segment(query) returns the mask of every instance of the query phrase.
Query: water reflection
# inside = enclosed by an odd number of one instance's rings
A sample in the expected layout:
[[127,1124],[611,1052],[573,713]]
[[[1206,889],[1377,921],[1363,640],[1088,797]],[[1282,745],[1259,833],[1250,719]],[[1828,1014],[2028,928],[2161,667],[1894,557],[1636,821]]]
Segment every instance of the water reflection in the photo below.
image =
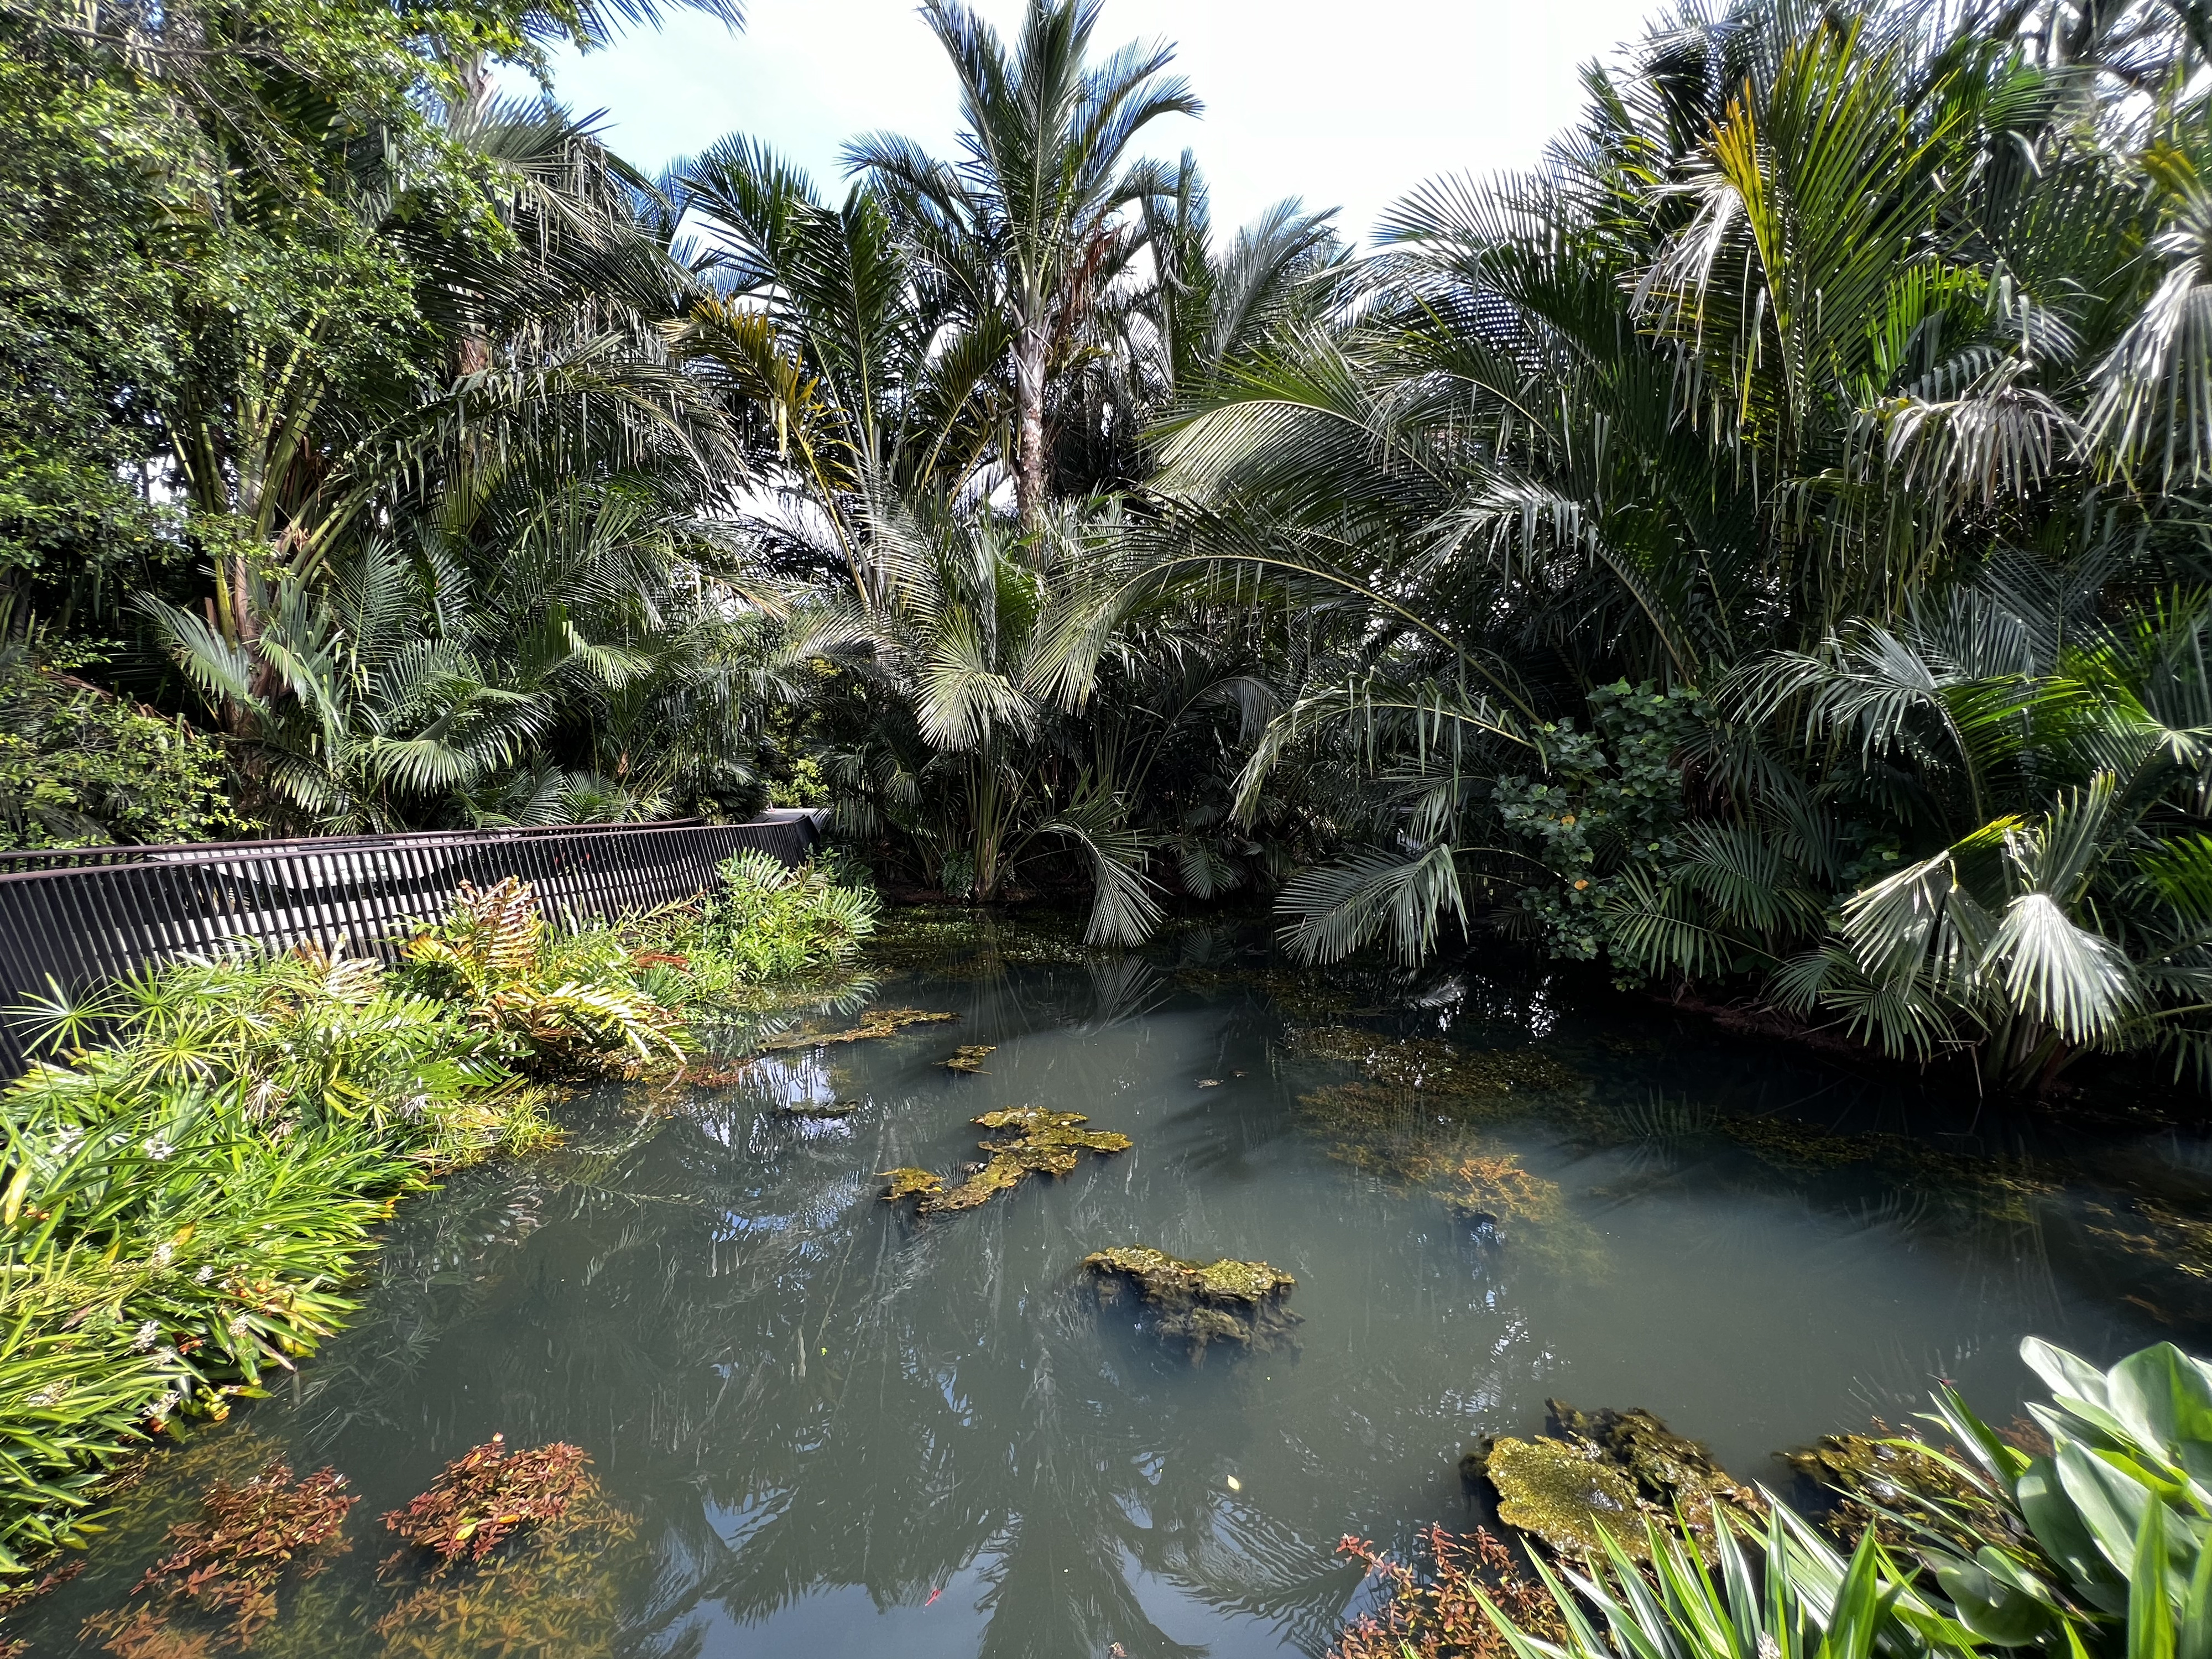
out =
[[[2106,1359],[2166,1331],[2202,1341],[2206,1314],[2147,1240],[2212,1212],[2212,1158],[2173,1135],[2055,1150],[1979,1127],[1976,1139],[1905,1136],[1895,1097],[1809,1065],[1674,1027],[1592,1024],[1540,981],[1455,971],[1413,983],[1334,985],[1254,957],[1249,939],[1216,930],[1113,961],[1003,940],[884,988],[884,1001],[958,1011],[960,1023],[771,1060],[739,1085],[578,1103],[571,1142],[554,1156],[468,1174],[401,1212],[361,1322],[227,1437],[273,1444],[300,1469],[335,1462],[364,1491],[355,1553],[295,1601],[271,1637],[302,1652],[378,1652],[375,1516],[422,1489],[445,1462],[492,1435],[584,1445],[635,1539],[574,1567],[574,1598],[605,1610],[585,1651],[678,1656],[892,1645],[921,1654],[1215,1656],[1320,1650],[1356,1585],[1333,1548],[1346,1530],[1402,1543],[1427,1522],[1464,1515],[1454,1461],[1476,1436],[1535,1430],[1546,1395],[1657,1411],[1745,1478],[1776,1479],[1768,1453],[1915,1406],[1934,1375],[1958,1377],[2002,1416],[2020,1382],[2011,1347],[2030,1328]],[[1144,1242],[1186,1255],[1264,1258],[1298,1276],[1302,1351],[1186,1362],[1074,1292],[1074,1265],[1091,1249]],[[967,1213],[920,1224],[878,1201],[877,1170],[974,1159],[976,1113],[1027,1103],[1083,1112],[1137,1146]],[[91,1571],[33,1613],[35,1652],[63,1651],[84,1614],[119,1597],[188,1498],[185,1468],[156,1472]],[[982,1076],[951,1076],[937,1062],[963,1043],[998,1045]],[[498,1651],[459,1624],[423,1653]],[[848,1116],[803,1117],[789,1109],[851,1100]]]

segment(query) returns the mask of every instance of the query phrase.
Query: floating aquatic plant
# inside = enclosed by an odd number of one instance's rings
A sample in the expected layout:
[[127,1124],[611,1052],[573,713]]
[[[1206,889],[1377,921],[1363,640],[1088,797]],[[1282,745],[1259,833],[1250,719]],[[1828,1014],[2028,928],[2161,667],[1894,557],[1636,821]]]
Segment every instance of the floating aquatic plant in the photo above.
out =
[[910,1166],[880,1172],[882,1176],[890,1180],[891,1185],[884,1195],[884,1202],[894,1202],[906,1196],[935,1192],[943,1187],[943,1178],[933,1172]]
[[410,1544],[434,1553],[441,1568],[458,1561],[479,1562],[520,1528],[558,1518],[586,1481],[584,1467],[590,1460],[580,1447],[559,1442],[521,1451],[511,1451],[497,1433],[489,1442],[474,1448],[444,1468],[431,1488],[399,1510],[384,1515],[385,1526]]
[[83,1632],[119,1659],[156,1659],[160,1656],[247,1647],[277,1612],[277,1589],[289,1571],[296,1579],[313,1577],[347,1547],[341,1530],[358,1496],[344,1492],[345,1478],[328,1468],[297,1481],[287,1466],[274,1462],[240,1486],[218,1480],[204,1496],[199,1517],[172,1527],[167,1541],[173,1547],[145,1572],[131,1594],[149,1599],[88,1619]]
[[757,1052],[763,1054],[885,1038],[912,1025],[953,1022],[960,1018],[957,1013],[900,1007],[866,1010],[857,1026],[828,1033],[803,1030],[781,1034],[761,1042]]
[[1075,1170],[1084,1150],[1103,1155],[1127,1150],[1133,1143],[1124,1134],[1080,1128],[1088,1121],[1085,1115],[1028,1107],[991,1111],[972,1120],[976,1125],[999,1133],[1000,1137],[978,1143],[989,1158],[957,1186],[946,1188],[941,1176],[912,1167],[882,1172],[893,1183],[884,1197],[890,1202],[912,1194],[918,1198],[917,1214],[924,1217],[972,1209],[1012,1188],[1032,1173],[1061,1177]]
[[1220,1340],[1254,1349],[1274,1346],[1300,1318],[1284,1305],[1297,1280],[1264,1262],[1223,1259],[1208,1265],[1184,1260],[1150,1247],[1124,1247],[1094,1252],[1080,1264],[1091,1276],[1101,1307],[1114,1307],[1133,1299],[1143,1304],[1158,1336],[1186,1345],[1194,1360],[1200,1360],[1208,1345]]
[[940,1063],[948,1071],[973,1074],[982,1071],[982,1061],[996,1051],[996,1045],[970,1045],[959,1048],[953,1055]]

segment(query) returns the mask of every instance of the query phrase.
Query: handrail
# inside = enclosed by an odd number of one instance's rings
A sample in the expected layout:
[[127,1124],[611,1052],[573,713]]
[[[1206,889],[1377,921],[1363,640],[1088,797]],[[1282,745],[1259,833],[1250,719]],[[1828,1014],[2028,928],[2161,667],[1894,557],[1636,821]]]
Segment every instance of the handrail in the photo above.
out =
[[516,831],[440,831],[149,848],[76,850],[166,855],[0,872],[0,1079],[18,1073],[27,1063],[20,1030],[4,1015],[58,988],[75,995],[155,963],[251,945],[281,951],[307,943],[392,959],[404,941],[445,911],[461,884],[485,886],[511,875],[532,883],[548,913],[573,921],[611,921],[690,897],[708,887],[725,860],[751,847],[795,866],[808,857],[821,836],[820,814],[787,809],[749,823],[585,825]]

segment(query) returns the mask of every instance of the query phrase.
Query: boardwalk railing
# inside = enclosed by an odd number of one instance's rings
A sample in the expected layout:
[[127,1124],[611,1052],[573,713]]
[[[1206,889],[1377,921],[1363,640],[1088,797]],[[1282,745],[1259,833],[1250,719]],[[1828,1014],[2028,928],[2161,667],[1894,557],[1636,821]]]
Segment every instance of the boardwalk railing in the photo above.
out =
[[31,998],[82,991],[148,965],[250,941],[279,951],[307,942],[390,958],[405,939],[442,912],[461,884],[485,886],[512,875],[531,883],[547,914],[579,921],[611,920],[691,896],[709,884],[720,863],[744,848],[760,848],[796,866],[819,838],[817,814],[784,810],[752,823],[580,826],[483,832],[434,832],[263,842],[0,853],[0,1079],[18,1074],[26,1064],[22,1030],[5,1016]]

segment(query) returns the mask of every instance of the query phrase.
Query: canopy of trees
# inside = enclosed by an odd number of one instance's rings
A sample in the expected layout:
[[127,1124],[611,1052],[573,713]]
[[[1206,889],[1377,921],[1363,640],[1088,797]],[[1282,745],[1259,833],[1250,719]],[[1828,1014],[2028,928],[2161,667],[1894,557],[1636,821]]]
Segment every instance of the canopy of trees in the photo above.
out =
[[[2197,9],[2162,0],[1917,6],[1901,0],[1695,0],[1586,72],[1586,111],[1531,173],[1420,185],[1363,253],[1295,199],[1235,231],[1212,223],[1200,169],[1151,154],[1159,118],[1200,109],[1166,43],[1110,46],[1096,0],[1036,0],[1004,39],[955,0],[924,7],[958,84],[963,138],[948,157],[886,132],[855,137],[836,180],[815,180],[742,131],[647,179],[554,101],[499,94],[546,46],[654,21],[652,0],[535,7],[261,0],[225,9],[9,0],[0,30],[0,549],[10,674],[99,683],[180,750],[152,799],[0,793],[0,825],[17,839],[82,838],[155,823],[307,830],[733,813],[825,789],[848,835],[894,883],[984,901],[1079,885],[1100,943],[1140,940],[1171,904],[1263,895],[1297,953],[1429,952],[1494,928],[1635,982],[1725,988],[1915,1057],[1972,1049],[1985,1078],[2033,1089],[2085,1052],[2154,1051],[2187,1075],[2212,1068],[2212,40]],[[68,733],[124,730],[72,689]]]

